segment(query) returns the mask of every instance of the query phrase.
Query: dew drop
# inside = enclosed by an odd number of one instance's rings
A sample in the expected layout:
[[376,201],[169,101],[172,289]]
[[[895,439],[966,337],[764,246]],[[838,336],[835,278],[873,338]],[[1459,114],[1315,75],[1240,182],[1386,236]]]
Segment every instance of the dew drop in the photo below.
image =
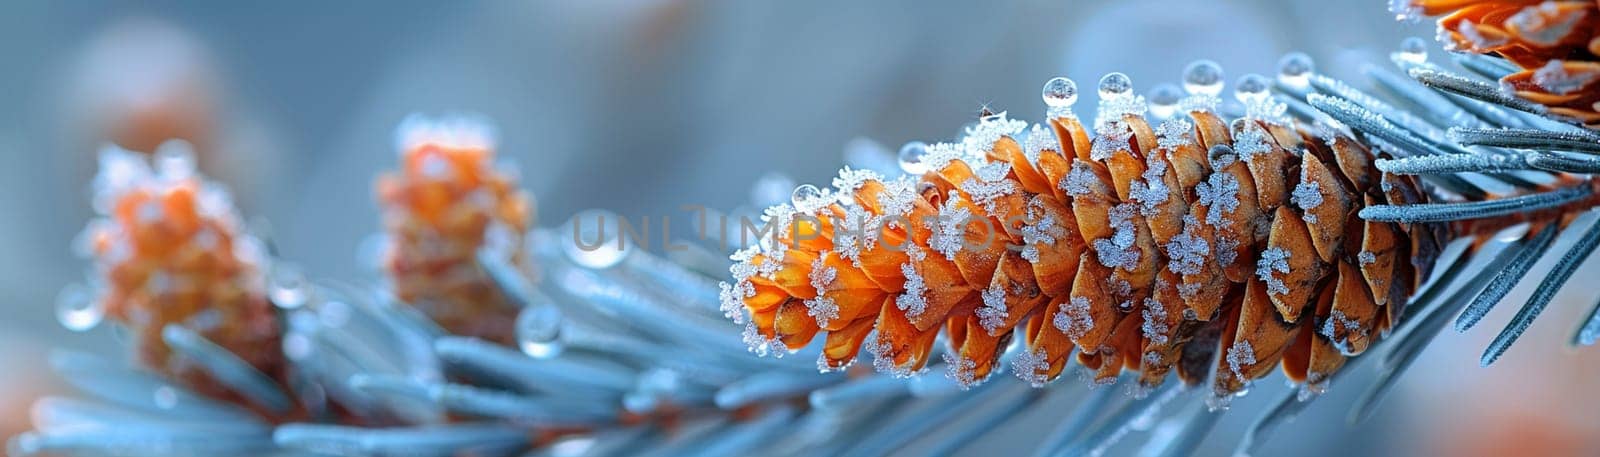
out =
[[284,309],[293,309],[301,307],[308,301],[309,291],[309,286],[302,272],[296,267],[278,261],[270,268],[268,289],[269,299],[278,307]]
[[1152,88],[1147,95],[1148,105],[1152,114],[1159,118],[1167,118],[1172,116],[1176,112],[1178,104],[1184,94],[1176,85],[1169,83],[1163,83]]
[[103,302],[97,298],[90,288],[81,284],[72,284],[62,289],[58,294],[56,300],[56,311],[58,321],[66,328],[72,331],[86,331],[95,327],[103,320],[105,313]]
[[776,205],[785,201],[790,196],[790,192],[795,188],[795,181],[788,176],[779,172],[770,172],[761,176],[753,185],[751,191],[751,202],[758,207],[764,207]]
[[628,240],[619,238],[622,221],[621,216],[604,210],[587,210],[575,214],[567,223],[567,231],[573,238],[562,243],[565,254],[572,261],[581,266],[593,269],[603,269],[611,267],[621,262],[632,248],[632,243]]
[[898,160],[901,169],[907,173],[913,175],[920,175],[928,171],[928,166],[922,162],[927,153],[927,144],[917,141],[913,141],[907,143],[901,147],[898,153]]
[[1426,62],[1428,56],[1427,43],[1423,38],[1413,36],[1404,39],[1400,44],[1400,49],[1396,56],[1397,59],[1412,64],[1421,64]]
[[828,203],[823,200],[823,195],[820,189],[814,185],[810,184],[803,184],[793,189],[791,196],[791,204],[802,211],[812,210],[824,206]]
[[1299,52],[1293,52],[1283,56],[1278,63],[1278,74],[1277,79],[1279,83],[1291,89],[1300,90],[1308,87],[1310,75],[1315,71],[1314,61],[1306,54]]
[[1198,60],[1187,65],[1183,72],[1183,87],[1188,93],[1198,95],[1217,96],[1221,94],[1224,84],[1224,76],[1223,69],[1215,62],[1208,60]]
[[1247,105],[1264,101],[1269,95],[1269,81],[1264,76],[1252,73],[1244,75],[1236,82],[1235,95],[1236,99]]
[[1103,100],[1111,100],[1118,99],[1132,95],[1132,80],[1126,75],[1119,72],[1112,72],[1102,77],[1099,82],[1098,89],[1099,97]]
[[153,396],[154,405],[163,410],[172,410],[176,405],[178,400],[176,390],[170,386],[161,386],[154,391]]
[[515,322],[515,332],[519,347],[524,353],[534,358],[545,359],[555,357],[562,352],[563,346],[560,341],[561,328],[564,318],[559,309],[549,303],[532,305],[520,312]]
[[1062,77],[1054,77],[1046,82],[1043,87],[1041,96],[1045,104],[1051,108],[1065,108],[1074,105],[1078,98],[1077,87],[1074,81],[1068,78]]

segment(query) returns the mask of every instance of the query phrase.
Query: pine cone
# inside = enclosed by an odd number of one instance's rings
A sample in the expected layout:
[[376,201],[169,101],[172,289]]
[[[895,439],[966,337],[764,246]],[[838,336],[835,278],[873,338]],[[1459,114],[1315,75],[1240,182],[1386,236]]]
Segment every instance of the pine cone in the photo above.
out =
[[517,187],[515,170],[493,166],[493,142],[487,126],[464,120],[436,121],[411,117],[398,130],[402,170],[379,178],[376,188],[390,245],[381,260],[397,298],[418,308],[452,333],[480,337],[509,345],[514,339],[513,322],[520,307],[498,287],[477,260],[480,250],[504,257],[526,274],[531,271],[522,251],[524,234],[531,223],[531,197]]
[[[750,339],[761,351],[777,345],[796,350],[826,332],[825,368],[848,366],[863,343],[876,355],[875,366],[904,376],[923,368],[942,327],[951,346],[946,363],[953,377],[967,385],[987,378],[1012,337],[1024,338],[1027,349],[1014,366],[1017,375],[1038,385],[1059,377],[1073,348],[1098,383],[1113,382],[1124,369],[1138,373],[1142,387],[1157,387],[1172,368],[1189,384],[1203,381],[1218,350],[1215,394],[1225,398],[1280,365],[1291,380],[1316,386],[1393,325],[1404,302],[1431,264],[1444,233],[1434,225],[1365,222],[1353,216],[1363,206],[1426,200],[1413,178],[1377,172],[1372,151],[1352,137],[1328,128],[1266,118],[1244,118],[1228,124],[1211,110],[1204,94],[1191,97],[1189,120],[1173,118],[1154,128],[1144,116],[1143,101],[1113,93],[1093,136],[1077,118],[1059,108],[1044,128],[992,114],[970,129],[965,144],[932,144],[919,162],[928,172],[893,179],[846,168],[834,182],[837,190],[796,192],[796,202],[766,211],[777,239],[736,255],[735,283],[724,285],[724,307],[750,311]],[[1071,89],[1070,80],[1050,84]]]
[[183,357],[175,356],[163,339],[163,331],[170,323],[187,328],[228,350],[264,374],[282,380],[283,368],[278,321],[267,295],[265,279],[261,271],[267,259],[263,244],[245,232],[225,190],[198,175],[186,145],[169,142],[156,151],[153,170],[145,155],[110,146],[100,152],[101,169],[95,180],[95,205],[102,218],[91,222],[80,239],[86,254],[93,256],[98,306],[131,329],[140,361],[151,369],[184,380],[188,385],[215,395],[228,396],[226,391]]
[[1500,78],[1504,90],[1526,100],[1546,106],[1550,115],[1575,121],[1591,128],[1600,128],[1600,66],[1600,9],[1595,1],[1553,1],[1520,0],[1467,2],[1450,0],[1395,0],[1390,5],[1398,17],[1438,16],[1438,37],[1448,50],[1497,55],[1504,58],[1521,69]]

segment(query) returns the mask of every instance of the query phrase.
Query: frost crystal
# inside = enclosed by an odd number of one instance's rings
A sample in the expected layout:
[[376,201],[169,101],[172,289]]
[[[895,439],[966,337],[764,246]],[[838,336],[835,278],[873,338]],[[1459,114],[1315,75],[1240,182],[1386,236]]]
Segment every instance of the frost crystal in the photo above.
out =
[[753,321],[746,322],[742,337],[747,346],[749,351],[759,356],[764,357],[770,355],[780,358],[787,352],[783,345],[774,339],[768,339],[759,332]]
[[811,269],[808,274],[810,284],[816,291],[819,296],[823,295],[830,287],[837,277],[837,269],[826,264],[826,259],[830,252],[825,250],[819,253],[817,257],[811,264]]
[[974,361],[951,352],[947,352],[942,355],[947,367],[946,375],[950,378],[956,381],[959,388],[964,391],[978,384],[979,380],[976,377],[976,365]]
[[1221,103],[1221,99],[1218,96],[1209,94],[1191,94],[1181,99],[1178,104],[1180,112],[1214,112]]
[[1240,381],[1247,381],[1243,371],[1244,368],[1257,363],[1256,356],[1254,352],[1253,347],[1250,343],[1241,340],[1236,342],[1230,347],[1226,356],[1226,361],[1232,374]]
[[1576,9],[1561,17],[1560,4],[1548,1],[1538,5],[1526,7],[1506,20],[1507,25],[1516,27],[1519,37],[1527,41],[1546,47],[1553,47],[1569,35],[1577,24],[1589,13]]
[[1132,130],[1124,123],[1120,121],[1111,121],[1096,127],[1096,136],[1093,140],[1090,155],[1092,160],[1106,160],[1119,150],[1125,150],[1129,148],[1129,140],[1132,135]]
[[1148,105],[1144,96],[1129,96],[1125,95],[1111,98],[1102,97],[1098,105],[1098,110],[1095,125],[1119,122],[1127,115],[1142,117],[1148,112]]
[[1203,238],[1198,236],[1195,231],[1199,223],[1192,214],[1184,216],[1185,227],[1182,233],[1173,237],[1166,245],[1167,255],[1172,259],[1167,268],[1174,273],[1185,275],[1194,275],[1200,273],[1207,256],[1211,253],[1210,244]]
[[846,166],[840,170],[838,176],[832,180],[832,185],[837,189],[840,194],[854,194],[863,185],[868,181],[882,181],[882,176],[874,171],[865,169],[859,170],[854,170]]
[[903,216],[910,214],[915,199],[919,197],[916,192],[916,179],[908,176],[902,176],[897,179],[885,183],[885,187],[878,197],[884,215]]
[[1036,222],[1023,225],[1021,229],[1024,245],[1021,256],[1030,262],[1039,262],[1039,254],[1038,245],[1053,245],[1058,238],[1065,236],[1065,228],[1058,225],[1055,220],[1053,215],[1044,210],[1044,203],[1040,196],[1036,196],[1029,201],[1028,212],[1028,218]]
[[1158,136],[1157,143],[1160,148],[1169,149],[1175,149],[1182,146],[1194,145],[1193,132],[1193,124],[1189,121],[1177,118],[1173,118],[1165,121],[1160,124],[1156,132]]
[[862,251],[876,244],[879,233],[878,219],[859,206],[845,206],[845,218],[834,225],[833,244],[839,257],[851,261],[858,269],[862,266],[860,258]]
[[1307,222],[1312,223],[1316,223],[1316,216],[1308,211],[1317,207],[1323,203],[1323,197],[1320,190],[1319,184],[1315,181],[1305,181],[1298,184],[1293,191],[1291,197],[1291,202],[1295,204],[1306,213],[1301,217]]
[[1230,266],[1237,260],[1239,241],[1230,237],[1218,236],[1216,250],[1218,264],[1225,266]]
[[[1350,341],[1367,335],[1367,331],[1358,320],[1350,318],[1343,312],[1339,310],[1332,310],[1320,330],[1320,334],[1328,338],[1338,350],[1347,355],[1352,355],[1352,349],[1350,345]],[[1343,337],[1339,337],[1337,331],[1342,329],[1344,333]]]
[[967,179],[961,184],[960,189],[968,193],[976,204],[984,207],[991,214],[999,213],[996,203],[1002,197],[1016,193],[1019,188],[1015,182],[1006,179],[1011,169],[1009,163],[996,161],[977,167],[975,171],[976,179]]
[[1408,23],[1415,23],[1419,21],[1423,15],[1422,7],[1413,4],[1413,0],[1388,0],[1388,11],[1395,15],[1395,20]]
[[1265,130],[1253,123],[1247,123],[1243,129],[1237,129],[1234,135],[1233,149],[1240,159],[1248,163],[1257,155],[1271,152],[1271,147],[1267,142]]
[[1166,162],[1152,153],[1147,159],[1147,169],[1141,176],[1141,180],[1136,180],[1131,183],[1129,192],[1131,199],[1140,203],[1140,213],[1146,216],[1155,216],[1159,211],[1159,206],[1168,200],[1170,190],[1163,180],[1167,167]]
[[1171,329],[1166,322],[1168,314],[1163,305],[1153,298],[1146,297],[1144,301],[1145,308],[1141,314],[1145,323],[1140,327],[1145,337],[1155,344],[1166,344],[1168,340],[1167,334]]
[[1207,182],[1198,183],[1195,188],[1199,203],[1208,207],[1206,222],[1213,226],[1219,226],[1224,222],[1223,215],[1234,213],[1240,203],[1238,195],[1240,183],[1229,173],[1216,172],[1210,175]]
[[966,226],[972,215],[968,209],[960,204],[960,192],[951,192],[949,197],[940,209],[938,217],[938,223],[929,242],[931,248],[945,255],[947,260],[955,260],[955,256],[963,247]]
[[1090,312],[1090,304],[1087,298],[1073,296],[1069,301],[1053,318],[1052,322],[1054,326],[1072,339],[1076,340],[1083,337],[1092,330],[1095,324],[1093,317]]
[[920,162],[925,165],[929,171],[937,171],[942,169],[955,160],[966,158],[965,151],[962,145],[942,142],[929,145],[925,148],[925,153]]
[[1508,37],[1500,36],[1490,39],[1479,32],[1477,24],[1470,20],[1462,20],[1457,29],[1460,35],[1469,42],[1478,50],[1486,50],[1506,44]]
[[[1177,286],[1180,296],[1186,299],[1192,298],[1198,294],[1202,286],[1200,283],[1185,283]],[[1199,318],[1197,316],[1193,316],[1193,309],[1185,309],[1184,317],[1191,320]]]
[[1261,253],[1261,258],[1258,260],[1256,274],[1266,285],[1268,294],[1275,295],[1287,294],[1289,290],[1283,281],[1274,276],[1274,272],[1286,274],[1290,272],[1288,260],[1291,256],[1290,252],[1280,247],[1270,247]]
[[1377,260],[1373,252],[1362,250],[1364,251],[1359,252],[1357,256],[1359,263],[1363,266],[1375,263]]
[[840,308],[834,300],[818,294],[816,299],[804,300],[803,303],[807,309],[807,315],[813,317],[819,327],[827,327],[831,321],[840,317]]
[[1088,164],[1079,160],[1074,159],[1067,177],[1063,180],[1060,186],[1067,194],[1075,196],[1089,193],[1091,184],[1095,182],[1098,178]]
[[962,141],[962,147],[968,157],[981,157],[987,152],[993,149],[993,144],[1006,135],[1014,138],[1028,127],[1028,122],[1009,119],[1006,112],[999,113],[981,118],[978,124],[967,128],[965,136]]
[[726,317],[737,323],[743,323],[744,316],[743,312],[744,306],[743,300],[756,294],[753,284],[743,279],[738,279],[732,284],[724,281],[719,283],[719,290],[720,308]]
[[1589,71],[1574,73],[1567,71],[1561,60],[1552,59],[1544,66],[1535,71],[1533,77],[1533,82],[1540,87],[1553,94],[1560,95],[1566,95],[1581,90],[1586,86],[1593,82],[1596,78],[1600,78],[1600,73]]
[[1047,355],[1043,350],[1023,350],[1013,358],[1011,367],[1014,374],[1019,378],[1036,388],[1043,387],[1047,381],[1047,373],[1050,367]]
[[908,378],[918,373],[909,366],[912,362],[908,360],[904,365],[897,365],[889,351],[889,343],[878,340],[882,337],[873,336],[867,340],[865,347],[874,357],[873,366],[876,371],[899,378]]
[[1037,163],[1043,151],[1048,150],[1056,150],[1060,149],[1060,144],[1053,129],[1042,126],[1038,124],[1035,124],[1030,128],[1028,137],[1023,148],[1025,156],[1030,163]]
[[994,284],[980,293],[984,305],[976,311],[976,315],[980,318],[979,322],[986,330],[993,332],[1003,326],[1008,317],[1008,310],[1005,301],[1005,293],[1003,287],[998,284]]
[[923,279],[910,263],[901,264],[901,272],[905,277],[904,292],[895,299],[897,308],[905,312],[908,317],[915,317],[921,314],[926,310],[927,304],[925,296],[926,286]]
[[1109,221],[1114,230],[1112,238],[1095,240],[1094,245],[1098,258],[1102,265],[1112,268],[1122,268],[1126,270],[1131,270],[1137,267],[1141,253],[1139,249],[1134,246],[1136,239],[1136,233],[1132,220],[1137,208],[1131,204],[1124,203],[1112,208],[1109,215]]

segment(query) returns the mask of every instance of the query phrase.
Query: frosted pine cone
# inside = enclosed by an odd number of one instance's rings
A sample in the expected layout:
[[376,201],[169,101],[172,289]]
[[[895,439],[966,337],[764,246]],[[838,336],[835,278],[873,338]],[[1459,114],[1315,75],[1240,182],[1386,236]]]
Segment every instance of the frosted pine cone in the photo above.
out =
[[170,141],[157,150],[152,162],[144,155],[109,146],[100,153],[100,171],[95,180],[94,208],[103,217],[92,222],[80,239],[81,248],[93,258],[97,300],[107,315],[126,324],[134,336],[140,361],[154,370],[182,379],[195,388],[218,395],[224,392],[184,358],[174,355],[163,340],[163,331],[170,323],[187,328],[237,355],[260,372],[276,377],[283,376],[279,324],[267,295],[263,269],[267,258],[262,243],[246,233],[226,191],[197,174],[186,144]]
[[383,223],[389,243],[381,261],[397,298],[418,308],[452,333],[480,337],[507,344],[513,340],[513,323],[519,306],[497,286],[478,261],[479,252],[504,257],[524,274],[530,274],[523,247],[524,234],[532,223],[531,196],[517,187],[515,170],[494,165],[493,133],[487,125],[463,119],[433,120],[412,116],[399,127],[397,134],[402,169],[379,178],[376,191],[383,210]]

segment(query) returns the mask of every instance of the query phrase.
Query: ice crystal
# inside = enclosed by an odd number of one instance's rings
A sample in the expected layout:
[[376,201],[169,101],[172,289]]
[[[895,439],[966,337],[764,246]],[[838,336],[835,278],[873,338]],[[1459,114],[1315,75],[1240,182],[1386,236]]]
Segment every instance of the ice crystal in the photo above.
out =
[[1127,150],[1129,146],[1129,140],[1132,135],[1132,130],[1122,121],[1111,121],[1096,127],[1096,134],[1091,147],[1090,157],[1094,160],[1106,160],[1119,150]]
[[1388,11],[1394,15],[1397,21],[1409,23],[1416,23],[1422,18],[1423,14],[1422,8],[1413,3],[1414,0],[1388,0]]
[[993,144],[1003,137],[1009,136],[1014,138],[1028,127],[1028,122],[1009,119],[1006,111],[991,115],[981,118],[977,124],[967,128],[962,143],[962,147],[968,157],[982,157],[984,153],[993,149]]
[[817,257],[813,260],[808,276],[811,285],[816,291],[819,296],[829,289],[831,285],[837,278],[837,269],[831,266],[826,263],[826,259],[830,254],[829,250],[820,251]]
[[1163,179],[1167,167],[1166,162],[1152,154],[1147,160],[1147,169],[1142,174],[1140,180],[1133,181],[1130,185],[1130,198],[1140,204],[1140,213],[1146,216],[1153,216],[1159,213],[1159,207],[1168,200],[1170,191]]
[[910,359],[904,364],[896,364],[889,352],[889,343],[881,341],[881,336],[869,337],[864,347],[874,357],[873,364],[875,371],[898,378],[906,378],[916,375],[917,371],[912,369]]
[[747,321],[742,335],[742,339],[751,353],[764,357],[769,355],[780,356],[785,352],[782,348],[781,344],[775,340],[769,339],[762,335],[755,325],[753,321]]
[[1120,268],[1131,270],[1137,267],[1141,253],[1135,246],[1136,234],[1132,219],[1136,211],[1136,206],[1125,203],[1112,208],[1109,217],[1109,221],[1114,230],[1112,238],[1106,239],[1098,239],[1093,242],[1100,263],[1110,268]]
[[1199,203],[1208,207],[1206,222],[1213,226],[1221,226],[1224,222],[1223,216],[1234,212],[1240,204],[1238,193],[1240,189],[1238,180],[1228,173],[1217,172],[1211,174],[1206,182],[1198,183],[1195,188]]
[[1288,260],[1291,256],[1290,252],[1280,247],[1273,246],[1260,253],[1262,257],[1258,260],[1256,274],[1266,285],[1268,294],[1277,295],[1287,294],[1289,290],[1283,281],[1275,276],[1274,272],[1286,274],[1290,272]]
[[1142,117],[1148,112],[1148,105],[1144,96],[1140,95],[1125,95],[1117,97],[1103,98],[1099,101],[1096,125],[1120,122],[1127,115]]
[[1060,143],[1053,129],[1035,123],[1030,129],[1028,137],[1023,145],[1024,154],[1030,163],[1037,163],[1043,151],[1060,149]]
[[1156,132],[1158,137],[1157,142],[1158,146],[1165,149],[1175,149],[1182,146],[1194,145],[1193,132],[1194,127],[1192,123],[1187,120],[1176,118],[1165,120],[1160,124]]
[[1239,241],[1231,237],[1223,236],[1219,236],[1217,239],[1216,251],[1218,263],[1224,266],[1230,266],[1237,260]]
[[1241,340],[1236,342],[1227,350],[1226,361],[1232,374],[1240,381],[1247,381],[1243,369],[1248,367],[1257,363],[1256,355],[1251,344],[1246,341]]
[[1047,374],[1050,366],[1047,354],[1042,350],[1024,350],[1016,355],[1011,364],[1012,371],[1019,378],[1036,388],[1044,386],[1048,379]]
[[1236,129],[1234,134],[1233,149],[1240,159],[1248,163],[1257,155],[1271,152],[1271,147],[1265,131],[1259,126],[1253,123],[1246,123],[1242,129]]
[[941,253],[949,260],[955,260],[956,254],[964,248],[966,226],[973,215],[965,206],[960,205],[961,193],[953,191],[939,210],[938,223],[929,242],[931,248]]
[[860,257],[863,250],[869,248],[877,243],[879,219],[859,206],[846,206],[844,219],[834,224],[833,244],[838,256],[849,261],[858,268],[862,266]]
[[1375,263],[1377,260],[1375,254],[1372,252],[1364,250],[1358,253],[1357,258],[1361,266],[1363,266]]
[[1060,311],[1053,317],[1052,322],[1056,328],[1074,340],[1082,338],[1093,329],[1095,322],[1090,312],[1090,304],[1087,298],[1083,297],[1073,296],[1066,305],[1061,307]]
[[1323,203],[1323,197],[1319,185],[1316,181],[1305,181],[1296,185],[1291,196],[1291,201],[1306,213],[1302,217],[1307,223],[1316,223],[1316,216],[1309,211],[1319,206]]
[[813,317],[819,327],[827,327],[831,321],[840,317],[840,308],[836,302],[832,299],[819,294],[816,298],[802,301],[807,309],[807,315]]
[[1477,49],[1481,50],[1485,50],[1503,45],[1507,43],[1508,37],[1499,36],[1492,38],[1487,37],[1479,32],[1477,24],[1470,20],[1462,20],[1459,24],[1457,30],[1459,34]]
[[1200,273],[1207,256],[1211,254],[1211,247],[1205,239],[1197,235],[1195,231],[1199,224],[1194,215],[1184,215],[1184,231],[1178,235],[1174,236],[1166,245],[1167,254],[1171,260],[1168,267],[1173,273],[1184,275],[1194,275]]
[[1030,262],[1039,262],[1039,254],[1038,245],[1053,246],[1057,239],[1065,235],[1065,228],[1057,224],[1053,215],[1045,211],[1043,207],[1044,203],[1038,195],[1029,201],[1028,212],[1028,218],[1036,222],[1024,225],[1020,228],[1025,245],[1020,255]]
[[743,279],[738,279],[735,283],[719,282],[719,289],[720,309],[727,318],[731,319],[736,323],[743,323],[744,299],[754,296],[756,292],[752,283]]
[[832,184],[840,194],[844,194],[846,198],[857,191],[868,181],[881,181],[883,176],[872,170],[862,169],[857,171],[845,165],[839,172],[838,176],[832,180]]
[[1588,13],[1581,9],[1577,9],[1564,16],[1561,15],[1560,6],[1557,2],[1547,1],[1537,5],[1526,7],[1506,20],[1507,25],[1514,26],[1522,39],[1545,47],[1553,47],[1569,35]]
[[1005,320],[1009,317],[1008,310],[1005,300],[1006,295],[1003,286],[995,284],[981,292],[983,306],[976,311],[976,315],[980,318],[979,322],[987,331],[994,332],[1005,324]]
[[943,354],[943,359],[946,364],[946,375],[950,378],[956,381],[959,388],[964,391],[978,384],[979,380],[976,377],[976,365],[975,361],[952,352],[947,352]]
[[905,279],[904,292],[895,299],[897,308],[905,312],[908,317],[917,317],[926,310],[927,304],[925,296],[926,286],[923,278],[910,263],[904,263],[900,268]]
[[1566,95],[1581,90],[1600,77],[1600,73],[1589,71],[1574,73],[1567,70],[1560,59],[1553,59],[1533,73],[1533,82],[1550,93],[1558,95]]
[[1010,163],[996,161],[987,163],[975,170],[976,178],[969,178],[961,184],[960,189],[970,195],[974,203],[984,207],[989,213],[999,215],[997,203],[1001,198],[1015,193],[1019,190],[1016,182],[1006,179],[1010,171]]
[[1071,168],[1067,176],[1059,186],[1069,195],[1075,196],[1089,193],[1092,185],[1098,178],[1088,164],[1082,161],[1074,159],[1072,163]]
[[883,190],[878,196],[883,215],[904,216],[911,213],[914,200],[921,197],[916,193],[916,179],[908,176],[902,176],[894,180],[887,182]]
[[1221,103],[1221,99],[1217,95],[1209,94],[1191,94],[1180,100],[1178,105],[1181,112],[1214,112]]
[[1167,333],[1171,330],[1166,321],[1168,317],[1168,313],[1162,304],[1157,299],[1146,297],[1144,301],[1145,308],[1141,314],[1144,320],[1141,328],[1145,337],[1155,344],[1166,344],[1168,340]]
[[960,144],[946,143],[941,142],[926,146],[924,155],[921,159],[920,163],[925,167],[925,171],[930,171],[937,172],[956,160],[964,159],[966,156],[965,148]]
[[[1347,355],[1352,355],[1351,340],[1366,336],[1368,331],[1359,321],[1349,317],[1343,312],[1339,310],[1332,310],[1323,324],[1319,333],[1329,339],[1338,350]],[[1343,330],[1344,337],[1338,337],[1337,330]]]

